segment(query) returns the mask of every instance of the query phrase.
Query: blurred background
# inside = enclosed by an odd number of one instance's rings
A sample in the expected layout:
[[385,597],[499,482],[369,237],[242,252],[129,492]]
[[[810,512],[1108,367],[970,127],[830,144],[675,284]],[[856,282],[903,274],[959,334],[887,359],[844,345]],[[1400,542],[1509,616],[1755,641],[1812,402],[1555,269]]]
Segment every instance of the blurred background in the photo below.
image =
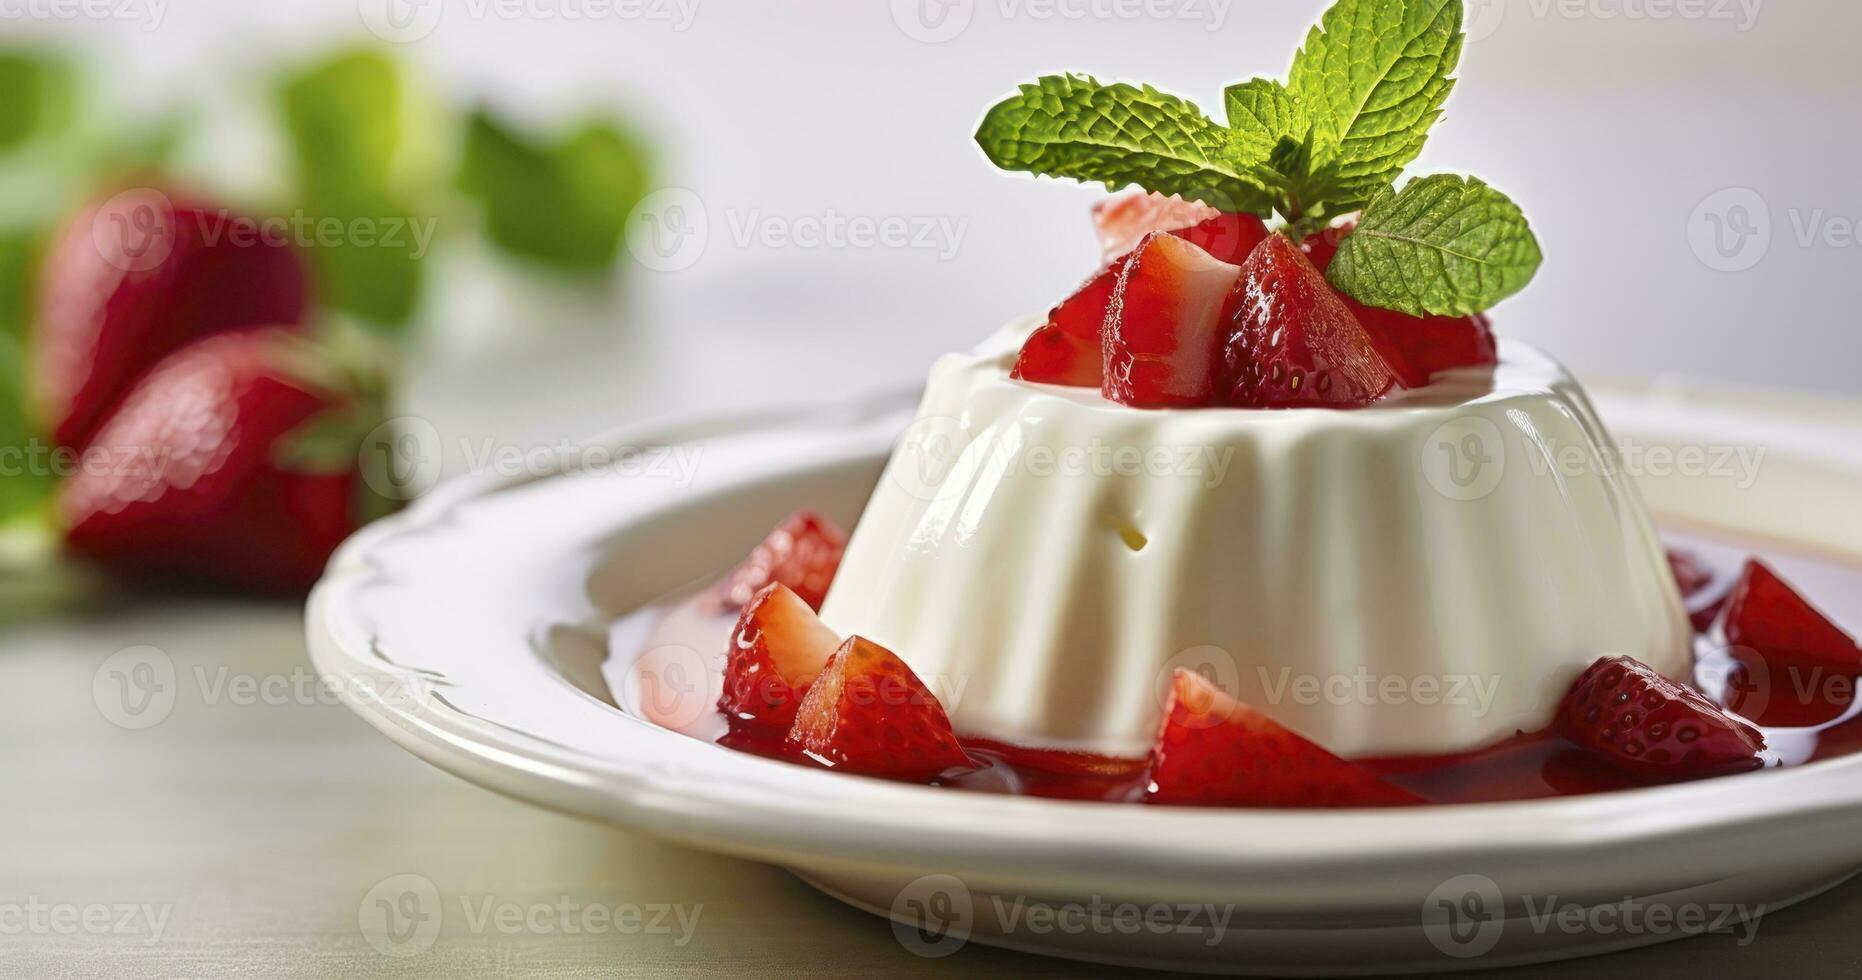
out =
[[[85,184],[138,154],[250,211],[373,209],[437,219],[425,253],[363,256],[354,274],[388,295],[347,302],[405,318],[411,353],[397,403],[452,434],[546,442],[665,412],[803,400],[917,381],[931,358],[1063,296],[1095,258],[1085,210],[1099,190],[1002,176],[968,139],[981,110],[1025,78],[1063,68],[1150,82],[1212,107],[1226,82],[1286,70],[1290,43],[1322,9],[1318,0],[1249,5],[1228,0],[919,0],[768,3],[742,0],[145,0],[15,0],[0,21],[10,56],[53,59],[63,73],[46,96],[59,147],[0,150],[0,200],[9,237],[29,236],[95,189]],[[1862,150],[1862,83],[1852,67],[1862,8],[1839,0],[1473,0],[1460,85],[1416,170],[1474,171],[1523,202],[1544,244],[1548,261],[1532,288],[1497,311],[1498,330],[1545,346],[1586,377],[1686,375],[1740,384],[1855,393],[1862,196],[1852,164]],[[538,257],[499,246],[497,226],[586,216],[593,242],[648,191],[633,248]],[[462,193],[462,161],[477,118],[536,151]],[[308,109],[369,146],[293,145],[286,90],[349,59],[350,76],[302,86]],[[541,204],[524,193],[591,121],[619,136],[610,156],[566,150],[561,192]],[[348,187],[346,202],[312,202],[317,179]]]

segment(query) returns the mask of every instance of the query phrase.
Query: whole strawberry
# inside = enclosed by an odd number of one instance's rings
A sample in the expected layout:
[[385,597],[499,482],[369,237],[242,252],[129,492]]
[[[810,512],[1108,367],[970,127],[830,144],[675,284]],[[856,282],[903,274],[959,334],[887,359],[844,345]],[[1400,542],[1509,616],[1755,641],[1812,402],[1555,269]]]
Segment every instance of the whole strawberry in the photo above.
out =
[[61,446],[83,448],[137,379],[162,358],[194,339],[235,328],[301,322],[308,293],[303,268],[294,246],[251,220],[204,202],[178,202],[155,190],[125,192],[79,213],[52,247],[43,270],[39,315],[31,345],[36,414]]
[[114,569],[165,583],[200,584],[269,593],[300,593],[315,582],[333,550],[374,512],[361,468],[361,444],[379,422],[378,399],[311,342],[279,329],[260,329],[219,334],[186,347],[158,365],[133,389],[86,450],[80,467],[64,486],[58,503],[69,550]]

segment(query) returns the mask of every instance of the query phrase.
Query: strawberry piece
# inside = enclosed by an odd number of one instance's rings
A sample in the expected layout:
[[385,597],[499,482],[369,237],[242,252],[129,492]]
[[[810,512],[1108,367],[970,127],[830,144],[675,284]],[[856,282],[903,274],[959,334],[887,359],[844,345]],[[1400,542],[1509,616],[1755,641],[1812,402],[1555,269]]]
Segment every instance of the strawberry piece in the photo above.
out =
[[1270,234],[1265,224],[1259,217],[1249,214],[1220,213],[1189,227],[1168,232],[1198,246],[1218,260],[1240,266]]
[[1134,191],[1105,198],[1093,206],[1092,213],[1104,257],[1108,263],[1131,252],[1145,236],[1155,232],[1174,232],[1220,216],[1223,212],[1198,202],[1185,201],[1181,197]]
[[1400,385],[1389,355],[1353,314],[1310,261],[1285,236],[1273,235],[1260,245],[1246,263],[1228,305],[1232,315],[1224,354],[1228,402],[1254,408],[1319,407],[1345,408],[1369,405]]
[[1745,771],[1762,767],[1763,737],[1757,729],[1726,713],[1694,691],[1664,677],[1632,658],[1618,657],[1597,660],[1568,690],[1558,710],[1557,729],[1566,739],[1624,771],[1665,779],[1690,779]]
[[790,516],[775,528],[726,579],[723,588],[724,600],[734,607],[742,607],[771,582],[784,584],[815,610],[819,609],[835,576],[846,546],[846,536],[837,526],[813,511],[801,511]]
[[1151,756],[1149,785],[1144,800],[1156,804],[1292,808],[1397,806],[1423,803],[1414,794],[1388,783],[1362,767],[1342,759],[1223,692],[1200,673],[1179,668],[1176,672],[1162,727]]
[[863,775],[927,783],[949,769],[976,767],[961,747],[938,700],[893,652],[857,635],[836,650],[809,689],[787,739],[787,745],[823,766]]
[[1047,322],[1025,341],[1010,376],[1034,382],[1097,388],[1102,384],[1103,366],[1102,333],[1107,311],[1126,260],[1121,257],[1086,282],[1073,294],[1050,311]]
[[733,733],[775,741],[783,738],[793,724],[804,695],[840,642],[839,637],[823,624],[804,600],[779,582],[764,587],[744,607],[734,628],[727,654],[723,690],[718,707],[725,716]]
[[1222,311],[1226,297],[1242,272],[1238,267],[1218,260],[1189,242],[1164,233],[1147,236],[1124,265],[1108,313],[1104,337],[1105,371],[1102,392],[1109,400],[1140,408],[1182,407],[1208,404],[1216,394],[1221,371]]
[[316,581],[333,550],[371,515],[360,466],[364,439],[380,422],[379,404],[305,341],[277,329],[217,334],[171,355],[142,380],[91,442],[84,465],[62,488],[59,504],[69,550],[131,575],[270,593],[301,593]]
[[302,262],[288,242],[262,235],[254,222],[207,204],[175,204],[162,194],[122,195],[78,213],[50,250],[44,267],[39,315],[31,338],[35,411],[62,447],[83,448],[136,381],[166,355],[201,337],[237,328],[298,324],[306,308],[307,286]]
[[1728,600],[1720,621],[1726,644],[1753,649],[1772,667],[1821,667],[1848,673],[1862,673],[1862,652],[1855,640],[1820,612],[1764,563],[1754,559],[1748,561]]

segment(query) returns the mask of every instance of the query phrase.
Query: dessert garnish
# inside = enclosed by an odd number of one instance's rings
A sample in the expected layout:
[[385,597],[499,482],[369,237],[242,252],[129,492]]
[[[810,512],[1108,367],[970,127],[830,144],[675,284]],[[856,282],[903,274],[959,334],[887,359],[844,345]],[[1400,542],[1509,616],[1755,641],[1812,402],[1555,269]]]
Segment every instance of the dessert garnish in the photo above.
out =
[[1692,689],[1662,676],[1629,657],[1600,659],[1572,685],[1559,709],[1558,729],[1568,740],[1624,769],[1660,778],[1686,779],[1740,772],[1763,766],[1764,739],[1757,729],[1723,711]]
[[730,639],[720,708],[734,732],[777,738],[784,736],[793,724],[801,700],[840,643],[839,637],[819,620],[811,606],[785,585],[773,582],[754,595],[743,608]]
[[836,525],[812,510],[794,513],[772,531],[728,577],[722,587],[723,599],[731,608],[741,607],[771,583],[782,583],[816,611],[820,608],[846,545],[846,536]]
[[[1192,103],[1154,88],[1067,74],[1041,77],[986,112],[975,138],[992,163],[1007,169],[1149,192],[1111,200],[1094,211],[1108,265],[1053,311],[1027,342],[1013,372],[1022,381],[1100,387],[1107,399],[1135,407],[1363,407],[1399,388],[1424,386],[1440,370],[1496,363],[1486,310],[1527,285],[1541,261],[1540,247],[1520,209],[1502,193],[1477,178],[1439,173],[1398,183],[1442,112],[1464,42],[1462,0],[1341,0],[1327,11],[1296,55],[1287,82],[1258,77],[1225,90],[1226,126],[1213,121]],[[1157,233],[1191,243],[1202,259],[1168,248],[1169,268],[1200,270],[1151,287],[1148,304],[1120,304],[1118,295],[1145,267],[1132,261]],[[1319,322],[1300,330],[1260,332],[1244,341],[1249,310],[1275,301],[1261,291],[1264,281],[1302,290],[1292,316],[1313,310]],[[1279,276],[1246,280],[1237,269],[1274,240],[1301,246],[1268,260]],[[1225,274],[1235,295],[1213,311],[1203,297]],[[1226,354],[1213,384],[1206,376],[1211,347]],[[1174,302],[1158,298],[1159,289],[1185,290]],[[1326,301],[1313,300],[1312,282],[1324,287]]]
[[1862,673],[1862,652],[1855,640],[1813,606],[1763,562],[1749,559],[1722,612],[1721,631],[1727,645],[1749,648],[1774,668],[1822,668],[1835,672]]
[[941,703],[894,653],[857,635],[838,648],[809,689],[787,738],[787,745],[820,765],[876,777],[927,781],[951,769],[973,768],[975,764],[961,748]]

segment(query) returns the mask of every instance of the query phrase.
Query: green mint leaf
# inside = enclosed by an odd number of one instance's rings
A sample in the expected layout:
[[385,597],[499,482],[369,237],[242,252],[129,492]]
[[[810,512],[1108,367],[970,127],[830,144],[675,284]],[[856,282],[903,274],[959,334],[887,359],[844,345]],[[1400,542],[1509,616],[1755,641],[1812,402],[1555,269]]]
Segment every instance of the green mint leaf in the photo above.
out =
[[34,441],[48,447],[28,410],[26,334],[32,307],[32,289],[42,245],[42,236],[33,232],[0,233],[0,450],[11,457],[16,470],[0,480],[0,525],[46,504],[54,488],[49,457],[31,452]]
[[1179,195],[1227,211],[1271,214],[1276,197],[1251,170],[1261,159],[1250,160],[1232,132],[1208,119],[1195,105],[1147,86],[1140,88],[1121,83],[1105,85],[1087,76],[1044,76],[988,110],[974,138],[991,161],[1005,169],[1106,184],[1113,191],[1132,183],[1156,193]]
[[628,215],[646,191],[647,179],[646,155],[639,144],[608,124],[588,123],[552,145],[533,141],[517,133],[483,110],[470,119],[459,184],[483,206],[486,231],[492,241],[509,253],[567,270],[600,271],[613,267]]
[[1238,147],[1256,158],[1266,160],[1277,146],[1286,140],[1302,143],[1311,128],[1311,120],[1304,106],[1281,83],[1268,79],[1256,78],[1245,83],[1229,86],[1224,94],[1228,123]]
[[1361,303],[1417,315],[1467,316],[1484,311],[1527,285],[1542,260],[1540,247],[1520,209],[1505,195],[1474,178],[1438,175],[1414,180],[1399,191],[1383,190],[1366,208],[1355,232],[1345,239],[1327,273],[1332,284]]
[[1464,41],[1462,0],[1339,0],[1324,15],[1293,62],[1288,89],[1307,109],[1328,145],[1335,148],[1337,172],[1333,211],[1349,210],[1395,182],[1402,169],[1417,157],[1455,82],[1449,77],[1459,61]]
[[[433,217],[416,213],[393,178],[407,153],[409,126],[404,123],[404,84],[398,65],[382,55],[366,52],[342,55],[285,78],[280,95],[282,113],[291,142],[304,209],[318,231],[310,255],[318,283],[320,303],[383,326],[399,326],[409,319],[417,302],[423,261],[434,227]],[[338,230],[326,237],[318,227]]]
[[67,62],[50,55],[24,50],[0,51],[0,114],[0,153],[10,151],[36,138],[68,129],[74,119],[77,89],[75,73]]

